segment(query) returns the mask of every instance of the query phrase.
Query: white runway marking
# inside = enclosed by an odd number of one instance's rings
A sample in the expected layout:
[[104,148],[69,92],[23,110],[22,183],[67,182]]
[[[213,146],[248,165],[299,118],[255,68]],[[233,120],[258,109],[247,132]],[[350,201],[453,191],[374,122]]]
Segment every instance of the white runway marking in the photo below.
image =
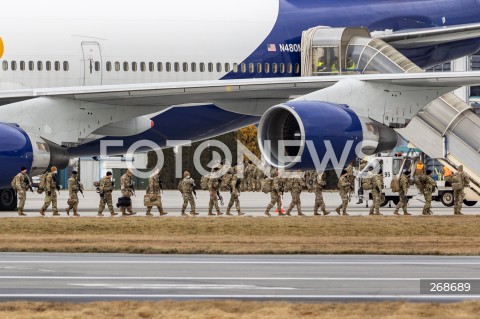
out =
[[296,290],[295,288],[289,287],[264,287],[252,285],[220,285],[204,284],[196,285],[192,284],[188,285],[182,284],[134,284],[130,285],[124,284],[89,284],[71,283],[67,285],[94,288],[119,289],[158,289],[156,290],[165,289],[174,289],[197,290],[204,290],[202,289],[211,290]]
[[443,265],[447,266],[454,265],[480,265],[480,260],[476,261],[455,262],[441,261],[402,261],[380,262],[358,261],[325,261],[327,262],[317,261],[306,262],[298,261],[293,262],[279,261],[180,261],[160,261],[122,260],[81,260],[77,261],[73,260],[41,260],[37,261],[33,260],[0,260],[0,264],[163,264],[186,265],[203,265],[207,264],[218,265]]

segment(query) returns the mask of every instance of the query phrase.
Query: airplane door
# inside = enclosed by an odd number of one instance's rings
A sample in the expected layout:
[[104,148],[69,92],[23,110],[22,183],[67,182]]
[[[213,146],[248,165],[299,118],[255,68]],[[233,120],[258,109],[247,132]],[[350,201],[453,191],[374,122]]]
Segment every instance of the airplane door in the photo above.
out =
[[102,60],[100,46],[97,42],[83,42],[82,44],[84,67],[84,86],[102,85]]

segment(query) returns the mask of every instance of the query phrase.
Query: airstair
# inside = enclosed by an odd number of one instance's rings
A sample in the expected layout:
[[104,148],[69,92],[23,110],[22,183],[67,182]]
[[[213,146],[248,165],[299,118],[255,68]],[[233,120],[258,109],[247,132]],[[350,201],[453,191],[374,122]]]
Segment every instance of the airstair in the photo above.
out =
[[[391,124],[399,134],[430,157],[439,159],[446,166],[455,173],[460,165],[464,165],[464,170],[472,179],[469,189],[465,189],[468,201],[480,201],[480,118],[476,114],[474,109],[452,93],[447,93],[424,107],[408,124]],[[339,74],[392,73],[418,73],[424,71],[391,46],[380,39],[372,38],[367,29],[361,28],[353,28],[331,29],[323,27],[318,27],[304,31],[302,38],[302,76],[315,76]]]

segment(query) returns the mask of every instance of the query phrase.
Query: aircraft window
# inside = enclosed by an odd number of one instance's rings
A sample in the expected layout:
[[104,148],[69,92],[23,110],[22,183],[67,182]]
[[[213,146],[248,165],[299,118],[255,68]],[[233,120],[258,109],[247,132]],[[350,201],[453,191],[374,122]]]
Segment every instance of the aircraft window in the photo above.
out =
[[44,70],[43,69],[43,62],[42,61],[38,61],[37,64],[37,69],[40,71]]
[[226,72],[230,72],[230,64],[229,63],[225,63],[225,70]]
[[63,64],[63,70],[65,71],[69,71],[69,63],[68,61],[64,61]]
[[120,62],[116,61],[118,62],[115,62],[115,71],[119,72],[121,69],[121,67]]
[[264,67],[265,65],[265,73],[270,73],[270,64],[269,63],[265,63]]
[[150,72],[154,72],[155,68],[155,64],[153,62],[149,62],[149,70]]
[[183,65],[183,72],[188,72],[188,63],[184,62]]
[[253,63],[249,63],[249,73],[254,73],[255,71],[255,67]]
[[13,71],[17,70],[17,62],[15,61],[11,61],[11,68]]
[[123,65],[123,71],[125,72],[129,71],[129,63],[128,62],[124,62]]
[[47,71],[51,71],[52,70],[52,66],[51,61],[47,61],[46,64],[46,69]]
[[278,73],[278,65],[277,63],[273,63],[272,66],[272,71],[274,74]]
[[171,72],[171,64],[172,63],[168,62],[166,64],[166,70],[167,72]]
[[101,66],[100,62],[96,61],[95,64],[95,71],[98,71],[96,72],[100,71],[101,67]]
[[5,61],[5,59],[2,63],[2,67],[4,71],[7,71],[8,69],[8,61]]
[[132,71],[135,72],[139,69],[138,68],[137,62],[132,62]]
[[205,72],[205,63],[201,62],[203,63],[200,63],[200,72]]
[[209,72],[213,72],[213,67],[214,69],[213,64],[214,63],[208,63],[208,70]]
[[246,65],[247,64],[243,63],[241,65],[241,71],[242,73],[246,73],[246,69],[247,71],[246,66]]
[[191,70],[192,72],[196,72],[197,67],[196,63],[192,62],[194,63],[191,63]]
[[159,72],[163,72],[163,64],[162,62],[158,62],[157,65],[157,71]]
[[174,68],[175,72],[179,72],[180,70],[180,66],[179,62],[175,62],[174,64]]
[[257,63],[257,73],[262,73],[263,69],[263,67],[262,63]]
[[109,60],[106,64],[106,69],[108,72],[112,71],[112,64]]
[[25,70],[25,61],[20,61],[20,70],[23,71]]
[[29,70],[32,71],[34,70],[34,62],[33,61],[29,61],[28,66],[29,66]]
[[239,64],[235,63],[233,65],[233,71],[234,73],[238,73],[239,70],[238,65]]
[[140,64],[140,68],[141,72],[145,72],[146,70],[146,63],[145,62],[141,62]]
[[287,73],[291,74],[293,72],[293,68],[291,63],[289,63],[287,67]]
[[295,65],[295,72],[296,74],[300,73],[300,65],[301,64],[297,63]]
[[60,62],[59,61],[55,61],[55,71],[60,71]]
[[221,63],[217,63],[216,65],[216,69],[218,73],[221,73],[222,71],[222,64]]

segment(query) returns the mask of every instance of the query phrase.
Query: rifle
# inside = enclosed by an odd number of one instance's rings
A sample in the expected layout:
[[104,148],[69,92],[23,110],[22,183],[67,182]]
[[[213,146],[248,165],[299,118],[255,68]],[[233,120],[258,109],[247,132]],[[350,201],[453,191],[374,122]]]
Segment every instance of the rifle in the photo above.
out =
[[222,206],[224,206],[224,202],[223,197],[220,192],[220,191],[217,190],[217,194],[218,198],[220,201]]
[[134,187],[135,183],[133,181],[130,185],[130,187],[132,191],[133,196],[135,196],[136,198],[135,185]]
[[192,189],[192,191],[196,199],[197,199],[197,194],[195,190],[196,189]]
[[163,184],[163,181],[159,179],[159,187],[161,191],[162,195],[164,190]]
[[83,186],[81,185],[79,180],[76,180],[77,185],[80,193],[81,193],[83,198],[84,198]]
[[28,175],[24,175],[24,181],[28,187],[31,192],[34,193],[33,189],[31,185],[30,178],[29,179]]
[[55,183],[56,186],[55,187],[59,194],[60,194],[60,186],[58,180],[58,176],[56,172],[55,174],[53,174],[52,178]]

